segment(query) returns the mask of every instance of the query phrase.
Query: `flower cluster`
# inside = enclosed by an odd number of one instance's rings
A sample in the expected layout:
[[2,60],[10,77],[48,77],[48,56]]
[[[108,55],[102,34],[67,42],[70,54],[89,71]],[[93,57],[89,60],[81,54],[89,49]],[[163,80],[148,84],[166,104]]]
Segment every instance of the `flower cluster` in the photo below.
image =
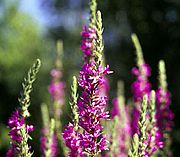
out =
[[61,105],[64,104],[64,93],[65,83],[61,81],[59,81],[62,76],[62,72],[61,71],[57,69],[53,69],[52,71],[51,69],[51,73],[52,81],[48,88],[49,92],[51,95],[54,102],[56,102]]
[[[79,124],[84,130],[84,131],[83,135],[85,139],[87,139],[84,144],[84,149],[91,152],[95,152],[98,151],[94,149],[102,150],[100,151],[105,150],[107,149],[105,144],[106,144],[105,138],[101,138],[101,135],[102,127],[100,123],[102,119],[106,119],[109,117],[108,112],[105,111],[105,106],[107,102],[107,98],[104,96],[99,96],[99,90],[100,86],[104,83],[104,79],[103,75],[108,74],[110,73],[109,68],[109,67],[105,68],[99,67],[96,72],[94,68],[95,64],[93,63],[86,64],[85,63],[80,73],[81,74],[79,82],[79,86],[84,90],[78,102],[79,112],[79,117],[80,119]],[[99,142],[97,142],[97,141],[100,137],[103,141]]]
[[66,146],[71,150],[68,156],[68,157],[72,157],[83,156],[83,151],[82,151],[80,142],[81,140],[80,134],[76,131],[78,130],[75,130],[73,124],[71,123],[69,123],[66,127],[64,131],[63,132],[63,137],[65,141]]
[[[88,28],[84,26],[84,30],[81,34],[82,38],[83,38],[81,46],[84,55],[83,59],[84,63],[80,72],[80,75],[78,83],[82,90],[81,94],[77,102],[79,116],[79,120],[78,122],[79,128],[83,130],[81,134],[75,129],[73,124],[69,124],[63,134],[64,139],[66,144],[71,150],[70,155],[73,154],[74,146],[76,150],[75,153],[79,155],[87,154],[90,156],[94,156],[98,155],[101,151],[109,149],[107,147],[108,142],[106,139],[106,135],[102,133],[103,126],[101,125],[101,121],[106,119],[109,117],[109,113],[105,109],[106,104],[108,99],[103,90],[106,81],[105,79],[105,75],[110,74],[109,66],[103,67],[101,63],[97,62],[99,55],[101,55],[102,47],[98,48],[98,43],[102,44],[101,32],[102,34],[101,28],[97,29],[94,25]],[[100,11],[97,16],[99,15],[100,23],[101,21]],[[93,20],[89,20],[98,22],[98,20]],[[68,143],[67,139],[71,140]],[[98,25],[98,26],[102,26],[102,24]]]
[[135,67],[132,70],[132,74],[133,74],[137,77],[136,81],[132,84],[132,90],[134,97],[134,101],[137,102],[141,102],[143,97],[145,94],[149,94],[151,89],[151,86],[149,80],[148,82],[148,78],[151,74],[151,71],[149,65],[145,64],[142,64],[139,68],[139,69]]
[[81,35],[83,38],[81,45],[81,49],[83,52],[84,56],[84,60],[87,60],[89,57],[94,55],[95,54],[91,54],[94,52],[95,48],[94,44],[96,39],[97,39],[96,31],[95,29],[90,27],[88,29],[85,25],[84,30],[81,34]]
[[142,100],[144,95],[147,94],[149,95],[151,89],[151,85],[149,81],[148,82],[148,78],[151,74],[151,72],[150,68],[147,64],[143,64],[138,68],[134,67],[132,70],[132,74],[134,74],[137,78],[135,82],[133,83],[131,87],[132,89],[134,101],[134,102],[138,103],[135,105],[137,105],[135,109],[134,108],[133,113],[132,130],[132,134],[137,133],[138,122],[139,116],[139,112],[141,108],[140,103],[141,105]]
[[24,130],[28,133],[33,131],[34,129],[33,125],[31,125],[25,124],[25,118],[20,115],[19,110],[16,110],[11,116],[9,119],[8,124],[8,126],[11,130],[8,135],[10,136],[11,140],[11,148],[7,153],[7,157],[11,157],[15,155],[18,151],[21,151],[19,145],[20,144],[23,137],[22,136],[21,130],[23,126],[27,130]]
[[13,113],[9,119],[8,123],[8,127],[11,129],[9,133],[9,135],[11,139],[11,147],[7,154],[7,157],[11,157],[16,154],[19,156],[22,156],[31,157],[33,153],[29,151],[31,147],[28,144],[28,139],[30,139],[31,138],[29,134],[29,132],[33,131],[34,129],[32,125],[30,125],[26,124],[25,119],[30,116],[30,114],[28,110],[28,108],[30,105],[30,94],[32,90],[32,85],[36,78],[36,76],[38,72],[41,65],[41,62],[38,58],[35,63],[33,65],[29,70],[28,73],[27,78],[25,78],[23,83],[22,84],[23,90],[21,94],[21,97],[18,99],[21,107]]
[[[152,94],[150,98],[151,83],[148,80],[148,78],[151,74],[150,68],[144,61],[142,52],[140,44],[136,35],[134,34],[133,33],[132,38],[136,48],[137,58],[137,62],[138,68],[134,68],[132,69],[132,73],[137,76],[137,77],[136,81],[132,84],[132,89],[134,96],[134,101],[136,104],[135,110],[134,108],[133,113],[132,127],[133,135],[136,133],[140,134],[140,131],[138,127],[138,123],[140,115],[140,111],[141,111],[143,106],[141,105],[142,99],[144,95],[147,95],[148,103],[149,104],[148,109],[146,115],[147,122],[145,123],[148,123],[147,128],[148,129],[143,132],[146,132],[146,138],[143,142],[146,147],[142,153],[146,154],[146,156],[150,156],[159,149],[162,149],[164,146],[164,141],[162,138],[163,134],[161,130],[162,130],[160,124],[163,120],[164,122],[163,116],[159,116],[167,113],[162,110],[163,107],[160,105],[158,105],[159,101],[163,101],[161,100],[157,100],[161,97],[161,99],[165,99],[164,101],[169,102],[169,98],[165,97],[169,95],[166,93],[163,98],[162,97],[162,93],[160,95],[159,91],[161,91],[158,89],[156,93],[156,97],[155,99],[155,94]],[[160,77],[160,82],[163,82],[163,86],[166,86],[165,79],[165,75],[164,70],[160,70],[160,74],[163,73]],[[156,106],[155,104],[155,100],[157,101]],[[171,116],[171,114],[168,115]],[[153,100],[154,102],[151,101]]]

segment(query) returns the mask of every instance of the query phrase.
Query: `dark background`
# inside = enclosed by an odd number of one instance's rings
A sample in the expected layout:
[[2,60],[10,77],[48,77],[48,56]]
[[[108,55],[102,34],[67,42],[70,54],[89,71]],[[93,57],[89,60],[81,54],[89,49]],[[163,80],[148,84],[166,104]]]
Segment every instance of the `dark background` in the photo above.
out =
[[[21,88],[21,83],[29,67],[37,57],[42,60],[41,71],[34,86],[34,90],[32,94],[32,105],[30,109],[32,116],[29,121],[35,125],[36,130],[33,136],[35,141],[33,141],[35,156],[39,156],[39,135],[41,126],[40,105],[43,101],[51,105],[50,97],[47,90],[47,86],[50,81],[49,71],[53,68],[53,62],[55,58],[55,42],[60,39],[64,41],[64,55],[63,59],[64,73],[64,80],[66,80],[66,101],[64,109],[63,123],[67,122],[71,114],[67,114],[69,108],[68,101],[70,85],[73,75],[77,75],[81,65],[81,52],[79,48],[81,38],[80,35],[83,25],[88,23],[88,16],[89,12],[88,7],[89,0],[40,0],[40,8],[49,19],[48,24],[43,31],[37,26],[37,22],[31,16],[24,13],[19,10],[19,3],[8,2],[1,0],[0,3],[0,150],[0,156],[5,156],[4,153],[9,147],[7,136],[8,129],[6,128],[7,120],[11,113],[17,107],[18,103],[17,99]],[[104,30],[105,54],[106,62],[115,73],[108,78],[111,86],[110,95],[110,101],[116,94],[116,82],[120,79],[125,82],[125,93],[127,101],[132,95],[130,86],[135,79],[130,72],[132,67],[135,66],[135,57],[134,48],[130,37],[133,32],[138,35],[143,50],[145,61],[152,67],[152,75],[150,79],[155,90],[158,84],[157,76],[158,72],[157,66],[160,59],[164,59],[166,63],[167,73],[167,77],[169,88],[172,94],[172,103],[171,108],[175,114],[174,125],[172,136],[173,140],[172,147],[174,157],[179,156],[180,152],[179,148],[180,140],[180,123],[178,122],[180,118],[180,96],[179,98],[180,90],[180,0],[153,0],[149,1],[135,0],[102,0],[98,2],[98,7],[102,12]]]

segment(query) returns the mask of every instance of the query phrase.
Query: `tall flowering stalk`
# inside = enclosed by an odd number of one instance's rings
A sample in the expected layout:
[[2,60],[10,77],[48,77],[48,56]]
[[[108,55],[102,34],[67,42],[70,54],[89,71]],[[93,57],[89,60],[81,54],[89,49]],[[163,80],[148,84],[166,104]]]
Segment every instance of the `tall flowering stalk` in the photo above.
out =
[[[140,102],[141,102],[143,95],[147,94],[149,98],[150,94],[151,85],[149,81],[148,82],[148,78],[150,75],[150,67],[146,64],[144,64],[144,60],[142,54],[142,52],[137,36],[133,34],[132,37],[132,39],[136,48],[137,54],[137,62],[138,68],[133,68],[131,72],[137,76],[137,80],[133,83],[132,88],[132,89],[134,96],[134,102],[136,103],[136,107],[133,112],[133,119],[132,124],[133,134],[136,133],[138,133],[137,126],[137,119],[138,121],[140,111],[142,107]],[[148,99],[150,104],[148,108],[148,111],[147,118],[149,122],[148,126],[147,133],[146,132],[148,138],[146,142],[147,143],[146,156],[150,156],[163,147],[163,142],[161,137],[161,133],[158,124],[155,114],[156,116],[155,101],[154,103],[150,100],[154,100],[154,98],[150,98],[152,99]],[[150,96],[153,97],[153,95]]]
[[[51,70],[51,74],[50,72],[52,79],[50,85],[48,86],[48,90],[52,98],[53,102],[52,111],[53,109],[53,114],[52,116],[55,120],[55,124],[54,141],[56,140],[55,136],[57,136],[58,140],[59,143],[62,149],[64,155],[67,156],[67,151],[65,146],[63,142],[63,138],[61,134],[62,130],[61,118],[62,114],[62,109],[64,104],[65,92],[65,82],[61,80],[63,75],[62,56],[63,58],[63,43],[62,41],[58,41],[57,44],[57,50],[56,57],[55,68]],[[56,142],[57,144],[57,141]],[[57,150],[56,151],[57,153]]]
[[130,143],[131,132],[130,119],[129,115],[129,111],[126,105],[125,106],[124,91],[123,82],[120,82],[119,80],[118,85],[118,98],[113,99],[112,117],[114,120],[115,125],[113,130],[112,131],[111,146],[112,144],[111,151],[111,156],[116,156],[127,157],[128,155],[128,151]]
[[163,155],[164,156],[168,156],[166,157],[172,156],[172,151],[171,153],[170,148],[171,142],[170,133],[172,129],[173,123],[174,114],[173,113],[169,107],[171,103],[171,95],[167,88],[166,74],[165,65],[164,61],[162,59],[159,63],[159,87],[157,91],[156,90],[157,106],[157,112],[156,116],[157,122],[160,132],[160,139],[161,137],[164,142]]
[[60,117],[62,114],[62,108],[64,104],[64,94],[65,82],[61,80],[63,74],[62,71],[62,61],[63,47],[63,43],[60,41],[58,41],[57,44],[57,54],[55,68],[51,70],[50,74],[51,74],[52,79],[50,84],[48,88],[48,90],[51,95],[53,102],[53,108],[54,116],[56,124],[57,130],[60,129],[61,125]]
[[26,117],[27,119],[30,115],[28,109],[30,105],[30,94],[32,90],[32,85],[35,80],[36,76],[37,72],[38,73],[41,63],[39,59],[37,59],[36,63],[30,68],[27,78],[25,78],[23,83],[22,84],[23,90],[21,94],[21,97],[19,98],[20,108],[15,111],[11,116],[9,119],[8,123],[8,127],[11,129],[9,133],[11,140],[10,145],[11,143],[11,147],[7,153],[6,157],[13,157],[17,155],[17,156],[21,157],[25,156],[26,157],[31,157],[33,153],[31,152],[31,148],[28,144],[28,140],[31,139],[29,133],[34,130],[34,129],[33,125],[26,124]]
[[[79,118],[79,122],[78,124],[80,129],[82,129],[82,133],[80,133],[73,128],[75,127],[71,124],[67,126],[65,131],[63,135],[67,137],[71,135],[69,139],[70,141],[66,138],[64,138],[67,146],[71,149],[70,156],[74,156],[73,152],[75,152],[77,156],[84,156],[85,154],[91,157],[97,156],[101,151],[108,149],[107,144],[108,142],[105,135],[102,131],[103,128],[101,124],[102,120],[106,119],[110,116],[106,110],[105,112],[105,108],[107,101],[107,97],[100,94],[100,89],[104,82],[104,75],[111,73],[108,66],[104,68],[102,62],[103,41],[102,40],[102,23],[101,14],[99,10],[96,15],[96,0],[90,0],[90,8],[91,12],[90,23],[89,28],[85,27],[83,32],[81,33],[83,40],[81,46],[84,55],[83,59],[84,63],[80,72],[80,77],[78,83],[82,90],[81,94],[77,102],[78,108]],[[78,147],[78,149],[73,149],[73,145],[74,146]],[[75,138],[72,138],[72,134],[74,135]]]
[[[102,133],[103,126],[102,128],[101,122],[103,119],[107,119],[109,117],[108,112],[105,111],[105,107],[107,102],[107,97],[105,96],[100,96],[99,94],[101,86],[104,82],[104,76],[107,74],[111,73],[108,66],[104,68],[103,69],[102,62],[102,52],[103,48],[102,39],[102,25],[101,16],[100,12],[97,12],[96,29],[96,35],[92,41],[92,45],[90,48],[91,52],[87,57],[80,73],[79,85],[83,90],[83,91],[78,102],[79,113],[79,117],[80,119],[79,124],[83,129],[84,130],[82,136],[83,151],[87,153],[90,156],[97,156],[101,151],[106,150],[107,150],[107,141],[105,136],[106,135]],[[83,34],[82,33],[84,39],[83,42],[87,41],[87,37]],[[84,54],[88,54],[86,52],[86,48],[83,49]],[[89,31],[89,38],[91,35]],[[84,33],[88,33],[86,30]],[[92,29],[94,28],[89,28]]]
[[132,75],[133,73],[136,77],[136,80],[132,85],[131,87],[132,89],[134,100],[134,101],[136,104],[134,111],[133,109],[132,133],[132,134],[137,133],[138,120],[139,116],[139,112],[141,108],[141,105],[142,99],[145,94],[149,94],[151,89],[151,85],[149,81],[148,82],[148,78],[151,74],[151,70],[150,67],[146,64],[143,58],[142,50],[138,39],[136,35],[134,34],[132,34],[132,40],[136,49],[137,59],[137,67],[134,67],[132,70]]

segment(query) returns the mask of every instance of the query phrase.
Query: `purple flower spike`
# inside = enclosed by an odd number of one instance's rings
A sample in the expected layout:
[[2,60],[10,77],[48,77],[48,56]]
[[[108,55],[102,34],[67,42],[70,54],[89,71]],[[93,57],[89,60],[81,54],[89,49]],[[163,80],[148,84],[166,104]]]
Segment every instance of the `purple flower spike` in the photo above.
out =
[[151,70],[148,64],[142,64],[139,68],[135,67],[132,70],[132,75],[133,73],[136,77],[136,81],[131,86],[133,94],[134,102],[136,102],[136,109],[135,107],[133,111],[133,115],[132,119],[133,119],[131,126],[132,126],[132,135],[134,135],[138,130],[138,123],[140,112],[139,114],[140,107],[141,101],[142,103],[143,96],[147,94],[148,95],[150,94],[151,86],[150,81],[149,83],[148,78],[151,74]]
[[65,83],[61,81],[60,80],[61,76],[62,78],[62,73],[61,71],[57,69],[55,69],[51,70],[51,72],[52,79],[51,83],[48,88],[49,92],[50,93],[52,98],[54,102],[56,102],[61,105],[65,104],[64,103],[64,93]]
[[74,126],[70,123],[66,128],[63,133],[64,141],[65,139],[66,146],[70,148],[70,152],[69,156],[77,156],[77,154],[83,157],[85,153],[90,156],[97,156],[101,151],[109,149],[107,148],[108,140],[107,142],[106,137],[102,132],[103,126],[101,125],[101,121],[106,119],[109,117],[109,113],[105,109],[108,99],[107,94],[106,96],[108,85],[104,83],[106,83],[105,75],[112,73],[109,69],[109,66],[105,67],[105,68],[101,65],[95,61],[96,55],[96,46],[95,48],[97,36],[95,29],[91,28],[84,27],[84,31],[81,34],[83,39],[82,41],[81,48],[83,52],[84,56],[83,55],[84,64],[81,69],[78,84],[81,87],[82,91],[79,98],[77,102],[79,117],[79,126],[82,130],[82,133],[78,133],[78,130],[75,130]]
[[148,82],[148,78],[151,74],[151,71],[149,65],[145,64],[142,64],[140,68],[141,69],[137,69],[135,66],[132,70],[132,74],[133,74],[137,77],[136,81],[132,84],[132,91],[134,95],[134,101],[137,102],[141,102],[143,97],[145,94],[149,94],[151,89],[151,86],[149,80]]
[[[110,73],[109,68],[109,67],[105,68],[99,67],[96,71],[95,68],[95,64],[96,63],[93,62],[89,63],[85,63],[80,73],[79,86],[84,90],[78,102],[79,112],[79,117],[80,119],[79,124],[84,130],[82,137],[83,142],[82,140],[83,149],[84,151],[94,153],[98,150],[99,151],[105,150],[107,149],[106,145],[107,141],[101,137],[102,127],[100,123],[102,119],[107,119],[109,116],[108,112],[105,111],[105,106],[107,102],[107,97],[105,96],[100,96],[100,93],[101,87],[105,81],[104,79],[104,75]],[[100,139],[99,143],[97,140]]]
[[26,128],[26,130],[28,133],[33,131],[34,129],[35,128],[31,125],[29,125],[25,124],[25,119],[20,115],[19,110],[16,110],[11,116],[8,121],[8,127],[11,129],[8,135],[9,135],[12,141],[11,142],[11,147],[9,151],[7,153],[7,157],[11,157],[16,152],[14,151],[19,151],[20,149],[18,145],[21,141],[22,139],[22,135],[20,131],[24,124]]
[[88,57],[93,55],[92,52],[92,50],[95,50],[93,42],[94,44],[95,40],[96,38],[97,40],[97,37],[95,29],[91,28],[87,28],[85,25],[84,30],[81,34],[82,38],[83,38],[81,46],[81,50],[83,51],[84,55],[84,57],[85,61]]

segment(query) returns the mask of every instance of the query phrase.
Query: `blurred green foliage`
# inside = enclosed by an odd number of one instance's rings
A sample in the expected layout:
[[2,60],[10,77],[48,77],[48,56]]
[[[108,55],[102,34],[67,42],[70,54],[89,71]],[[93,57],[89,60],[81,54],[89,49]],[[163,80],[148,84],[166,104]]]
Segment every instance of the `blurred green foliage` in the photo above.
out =
[[[33,116],[30,119],[30,123],[34,124],[37,129],[34,136],[39,138],[39,132],[38,127],[41,128],[41,117],[39,113],[40,111],[39,107],[42,102],[47,100],[49,103],[49,95],[47,90],[47,86],[49,82],[49,72],[53,65],[54,51],[55,51],[54,46],[50,40],[45,39],[40,29],[30,16],[23,13],[19,11],[17,1],[1,1],[0,4],[1,8],[0,21],[0,90],[0,99],[1,97],[0,106],[0,123],[4,123],[0,127],[0,141],[4,141],[0,143],[0,156],[5,156],[5,151],[9,148],[8,130],[6,126],[8,118],[13,111],[18,107],[18,99],[20,92],[22,88],[21,83],[29,68],[36,59],[36,58],[40,58],[42,61],[42,66],[40,70],[41,71],[34,86],[35,90],[32,94],[32,104],[30,108],[30,111]],[[35,145],[35,150],[39,151],[38,140]]]

